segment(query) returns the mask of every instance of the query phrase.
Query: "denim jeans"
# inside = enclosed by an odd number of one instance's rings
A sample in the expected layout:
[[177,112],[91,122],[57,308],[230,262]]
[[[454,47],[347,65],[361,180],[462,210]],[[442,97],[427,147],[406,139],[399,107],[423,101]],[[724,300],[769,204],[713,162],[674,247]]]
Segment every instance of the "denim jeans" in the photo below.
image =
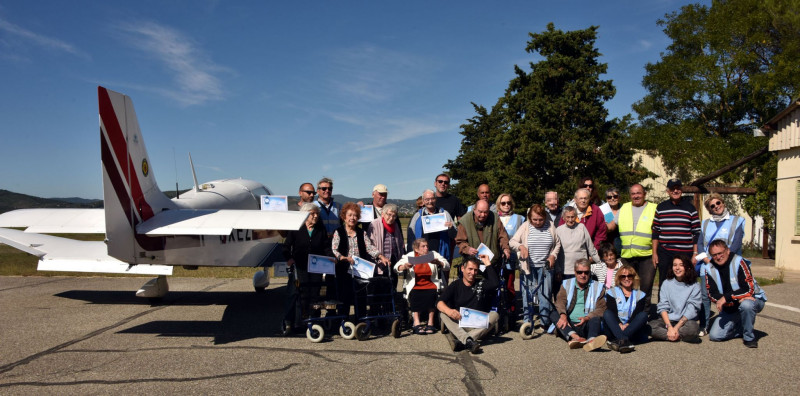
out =
[[710,317],[710,309],[711,305],[710,298],[708,294],[707,286],[705,276],[705,272],[702,272],[700,276],[701,282],[701,292],[702,310],[699,315],[699,323],[700,329],[707,330],[709,329],[710,325],[709,321]]
[[752,341],[755,339],[754,330],[754,324],[757,314],[763,309],[765,302],[756,298],[755,300],[743,300],[741,301],[737,312],[729,313],[724,311],[720,312],[718,318],[713,324],[709,332],[709,339],[712,341],[722,341],[741,336],[744,341]]
[[629,320],[628,325],[624,331],[620,327],[619,317],[610,310],[606,310],[603,316],[606,332],[611,340],[628,340],[634,343],[641,343],[646,341],[650,331],[647,320],[648,316],[644,311],[638,313]]
[[[600,333],[602,322],[602,318],[598,317],[593,317],[580,326],[568,320],[565,329],[558,329],[556,325],[557,330],[565,340],[570,341],[570,334],[574,332],[579,336],[589,339],[598,336]],[[553,324],[557,323],[561,315],[556,310],[550,313],[550,319]]]
[[[546,267],[540,267],[530,266],[530,275],[520,271],[520,287],[522,292],[523,314],[523,322],[532,322],[535,313],[533,306],[535,301],[534,298],[538,300],[539,310],[539,314],[542,327],[546,329],[550,324],[549,316],[553,309],[551,301],[553,270],[546,269]],[[533,292],[538,286],[539,287],[534,296]]]

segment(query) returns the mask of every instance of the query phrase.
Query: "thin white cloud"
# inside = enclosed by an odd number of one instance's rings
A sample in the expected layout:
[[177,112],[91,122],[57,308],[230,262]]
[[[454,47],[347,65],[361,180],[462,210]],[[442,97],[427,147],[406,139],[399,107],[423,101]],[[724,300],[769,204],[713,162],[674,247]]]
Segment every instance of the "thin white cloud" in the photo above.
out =
[[653,45],[652,41],[641,39],[638,42],[639,46],[641,50],[646,50],[650,49]]
[[123,23],[119,28],[125,35],[128,44],[139,49],[163,64],[173,75],[176,90],[159,88],[155,89],[165,95],[186,105],[192,105],[201,104],[209,101],[222,99],[224,95],[221,80],[214,74],[228,69],[217,65],[206,56],[201,49],[197,47],[189,37],[174,29],[153,22]]
[[[443,132],[451,131],[457,129],[458,125],[448,125],[431,122],[422,122],[418,120],[405,118],[389,119],[370,119],[356,116],[340,114],[329,114],[333,119],[353,125],[361,127],[365,130],[365,136],[372,136],[373,138],[350,142],[349,144],[355,152],[359,152],[378,149],[408,140]],[[374,139],[375,136],[380,136],[380,139]]]
[[[0,31],[4,31],[22,40],[27,43],[35,45],[50,50],[61,52],[66,52],[77,56],[88,57],[88,55],[78,49],[73,45],[64,41],[34,32],[0,18]],[[9,41],[4,40],[4,44],[10,44]]]

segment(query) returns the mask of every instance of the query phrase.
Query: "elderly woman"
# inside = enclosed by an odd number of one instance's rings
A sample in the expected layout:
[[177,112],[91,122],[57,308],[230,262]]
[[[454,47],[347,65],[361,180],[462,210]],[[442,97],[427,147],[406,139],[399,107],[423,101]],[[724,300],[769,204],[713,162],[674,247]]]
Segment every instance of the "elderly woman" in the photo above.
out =
[[[435,333],[434,320],[434,315],[437,299],[437,291],[444,287],[439,276],[439,269],[447,269],[449,265],[448,261],[436,251],[430,251],[434,259],[426,263],[411,264],[408,260],[412,257],[426,256],[429,252],[427,239],[423,238],[413,240],[413,251],[405,255],[395,264],[394,268],[398,273],[406,272],[403,288],[410,305],[413,318],[413,334],[430,334]],[[420,313],[427,313],[427,325],[421,324]]]
[[[308,217],[298,231],[289,231],[282,246],[282,250],[287,266],[291,270],[287,285],[289,297],[287,304],[287,310],[284,322],[284,332],[288,333],[301,326],[301,319],[310,315],[306,310],[310,302],[319,298],[320,286],[322,279],[322,274],[308,273],[308,254],[331,256],[331,247],[326,230],[320,218],[320,208],[312,203],[304,203],[300,209],[301,212],[308,212]],[[300,292],[298,297],[297,282],[300,286]]]
[[361,213],[360,207],[356,203],[348,202],[343,205],[340,214],[342,225],[333,232],[331,243],[333,256],[337,260],[336,269],[336,280],[338,291],[347,312],[341,314],[349,315],[349,308],[353,301],[353,294],[352,277],[349,272],[357,257],[376,263],[375,275],[388,275],[389,259],[385,257],[366,235],[359,225]]
[[[526,219],[522,216],[514,213],[515,203],[510,194],[503,193],[496,199],[497,214],[509,237],[513,236]],[[510,307],[512,314],[516,314],[515,309],[516,294],[515,287],[515,271],[518,260],[516,256],[513,252],[509,260],[509,265],[505,272],[505,278],[508,302],[506,302],[506,306]]]
[[700,315],[700,337],[707,335],[710,325],[710,300],[707,292],[705,277],[711,258],[708,252],[708,245],[715,240],[719,239],[725,241],[732,253],[742,256],[742,242],[744,234],[744,219],[729,213],[720,194],[716,193],[710,193],[704,202],[705,207],[712,217],[704,220],[701,227],[701,233],[698,239],[698,250],[699,256],[697,268],[701,281],[702,315]]
[[599,206],[600,210],[602,211],[607,228],[606,240],[613,243],[616,250],[620,251],[622,246],[618,228],[620,203],[620,193],[618,189],[613,187],[606,190],[606,203]]
[[574,264],[577,260],[591,257],[594,262],[601,262],[600,258],[586,226],[578,221],[577,209],[573,207],[564,207],[562,215],[562,220],[563,224],[556,229],[557,241],[555,252],[557,258],[559,253],[563,251],[564,261],[558,263],[558,271],[557,276],[564,279],[574,277]]
[[606,293],[606,310],[603,317],[607,333],[609,337],[609,348],[622,353],[632,352],[634,348],[632,341],[643,342],[647,340],[649,329],[647,325],[647,314],[645,310],[645,293],[639,289],[639,280],[638,275],[633,267],[629,265],[624,265],[616,272],[614,286],[608,289]]
[[[591,192],[587,189],[583,188],[575,191],[575,205],[574,207],[577,211],[577,219],[580,223],[585,225],[596,250],[599,250],[600,244],[606,240],[607,228],[603,214],[598,206],[590,203]],[[566,222],[562,214],[561,225]]]
[[667,275],[667,279],[662,285],[659,291],[658,313],[660,318],[651,321],[652,333],[652,338],[656,340],[666,340],[675,342],[681,340],[691,343],[699,343],[699,327],[697,319],[701,305],[700,286],[697,282],[697,274],[689,256],[680,255],[675,257]]
[[[534,204],[529,209],[527,215],[528,220],[519,227],[509,242],[510,247],[518,254],[520,262],[520,288],[523,293],[523,327],[520,331],[530,328],[524,323],[533,323],[534,290],[538,289],[536,295],[539,305],[539,314],[542,327],[546,329],[550,326],[549,313],[553,310],[551,300],[553,271],[557,255],[556,248],[558,240],[553,224],[545,220],[547,215],[544,208],[538,204]],[[523,337],[528,335],[523,331]]]
[[402,228],[397,215],[398,207],[394,204],[386,204],[383,208],[381,216],[371,222],[367,228],[367,233],[370,239],[382,255],[388,259],[390,263],[397,262],[405,252],[405,248]]

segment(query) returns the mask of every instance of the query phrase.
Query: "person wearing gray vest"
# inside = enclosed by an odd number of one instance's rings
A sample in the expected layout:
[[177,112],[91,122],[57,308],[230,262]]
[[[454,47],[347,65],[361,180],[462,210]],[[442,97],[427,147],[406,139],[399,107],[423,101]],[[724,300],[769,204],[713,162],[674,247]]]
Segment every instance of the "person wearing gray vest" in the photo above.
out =
[[[712,217],[703,221],[698,242],[697,271],[701,278],[703,292],[707,289],[705,282],[705,275],[711,261],[708,255],[708,244],[717,239],[724,240],[732,252],[742,256],[742,243],[744,235],[744,218],[729,214],[720,194],[716,193],[710,193],[704,202],[704,205]],[[710,299],[705,291],[702,295],[702,313],[700,316],[700,337],[707,335],[710,324]]]
[[732,254],[725,241],[718,239],[710,243],[708,250],[712,258],[712,264],[707,269],[705,280],[708,286],[708,293],[711,301],[716,304],[720,316],[714,322],[709,331],[709,340],[714,341],[722,341],[742,336],[744,345],[749,348],[758,348],[758,343],[754,333],[754,323],[757,315],[763,308],[767,299],[765,294],[754,278],[746,261],[736,254]]
[[490,249],[493,255],[492,264],[497,266],[501,261],[501,255],[506,258],[510,258],[509,238],[505,228],[495,214],[490,211],[488,202],[484,200],[480,200],[476,204],[471,216],[467,215],[463,216],[458,226],[457,234],[455,240],[461,255],[478,255],[478,246],[482,243]]

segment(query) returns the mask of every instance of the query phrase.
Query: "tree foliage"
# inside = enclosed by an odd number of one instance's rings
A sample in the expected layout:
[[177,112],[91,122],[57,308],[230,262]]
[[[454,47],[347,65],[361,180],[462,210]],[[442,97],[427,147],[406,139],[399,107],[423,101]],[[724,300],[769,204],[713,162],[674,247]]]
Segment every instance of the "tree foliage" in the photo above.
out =
[[[800,55],[800,2],[789,0],[717,0],[709,7],[701,5],[688,5],[658,21],[671,43],[659,62],[647,65],[643,85],[649,93],[633,106],[639,117],[639,125],[631,130],[635,146],[660,154],[666,170],[689,180],[711,172],[766,145],[767,137],[753,137],[752,130],[757,128],[787,106],[800,87],[800,76],[797,66]],[[766,180],[770,173],[759,171],[775,162],[774,154],[767,154],[737,170],[723,175],[721,182],[758,186],[761,197],[750,197],[763,205],[746,204],[745,209],[752,215],[769,215],[763,204],[776,190],[775,179]]]
[[632,164],[633,151],[630,147],[626,131],[630,119],[609,119],[604,103],[614,97],[615,91],[611,81],[600,79],[608,67],[598,61],[600,53],[594,46],[598,28],[594,26],[584,30],[563,32],[550,23],[543,33],[531,33],[526,52],[544,58],[536,63],[530,62],[530,72],[515,65],[515,74],[504,94],[490,110],[474,104],[476,115],[461,126],[462,142],[458,156],[444,166],[458,183],[453,189],[463,202],[474,202],[477,185],[488,183],[496,196],[502,193],[510,193],[516,201],[518,211],[523,211],[527,205],[543,201],[544,192],[555,188],[562,196],[571,197],[579,178],[586,175],[592,176],[598,185],[624,187],[647,177],[647,171]]

